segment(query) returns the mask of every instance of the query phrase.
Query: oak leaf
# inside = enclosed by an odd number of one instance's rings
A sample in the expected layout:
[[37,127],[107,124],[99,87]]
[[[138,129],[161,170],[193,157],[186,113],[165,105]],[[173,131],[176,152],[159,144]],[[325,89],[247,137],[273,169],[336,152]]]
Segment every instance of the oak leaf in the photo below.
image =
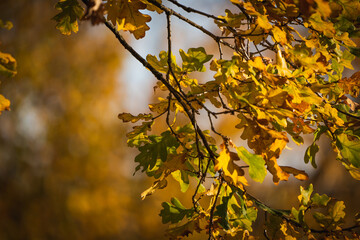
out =
[[55,8],[59,10],[61,10],[61,12],[52,18],[57,22],[56,28],[58,28],[62,34],[66,35],[70,35],[72,31],[74,33],[78,32],[78,20],[80,20],[83,14],[84,10],[80,5],[77,0],[61,0],[56,4]]
[[10,101],[4,97],[4,96],[0,94],[0,114],[1,116],[1,112],[5,110],[10,110]]
[[139,0],[110,0],[105,4],[105,8],[108,12],[107,19],[111,21],[114,25],[117,24],[118,30],[128,31],[132,33],[136,39],[139,39],[145,37],[145,32],[150,29],[146,22],[151,22],[151,17],[148,15],[142,13],[139,11],[144,9],[148,6]]
[[246,179],[243,175],[244,175],[244,171],[237,165],[235,164],[231,158],[228,150],[224,147],[220,153],[219,157],[216,159],[215,164],[214,170],[217,171],[222,170],[224,174],[225,179],[229,180],[231,182],[236,185],[238,185],[238,183],[241,183],[245,185],[249,185]]

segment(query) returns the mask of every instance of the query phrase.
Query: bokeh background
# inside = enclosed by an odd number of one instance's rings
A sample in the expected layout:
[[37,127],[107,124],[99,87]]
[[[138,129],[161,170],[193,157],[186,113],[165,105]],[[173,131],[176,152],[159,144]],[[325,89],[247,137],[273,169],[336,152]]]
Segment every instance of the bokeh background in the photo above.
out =
[[[153,86],[155,82],[153,76],[130,56],[104,26],[91,26],[86,22],[80,22],[80,32],[67,37],[60,34],[51,18],[56,14],[55,0],[0,0],[0,19],[13,21],[13,30],[0,30],[0,50],[11,54],[18,60],[18,74],[14,79],[1,78],[0,93],[11,100],[11,111],[2,113],[0,117],[0,240],[47,239],[98,240],[117,239],[165,239],[164,232],[167,226],[162,224],[159,215],[161,203],[175,196],[182,200],[186,206],[190,206],[189,195],[180,194],[178,183],[170,182],[168,187],[141,201],[140,194],[152,184],[152,180],[139,173],[133,175],[135,165],[133,160],[138,152],[127,147],[125,134],[131,129],[131,125],[124,124],[116,118],[119,112],[148,112],[147,104],[155,100]],[[272,207],[285,209],[296,204],[300,185],[306,186],[313,181],[316,192],[325,193],[345,201],[347,214],[351,219],[360,208],[360,184],[349,176],[331,151],[329,141],[322,137],[317,170],[305,165],[302,160],[306,147],[312,140],[312,136],[305,136],[305,146],[292,145],[284,153],[280,161],[284,165],[289,165],[308,170],[310,181],[302,182],[293,179],[275,186],[269,175],[263,185],[252,182],[248,191]],[[152,15],[151,29],[144,40],[136,41],[126,33],[125,36],[144,57],[148,53],[155,55],[161,50],[166,50],[165,16]],[[199,32],[174,19],[173,45],[174,49],[205,46],[217,54],[215,45]],[[226,0],[187,1],[182,3],[221,15],[228,4]],[[240,144],[239,134],[233,127],[235,119],[229,118],[217,121],[217,130],[222,131]],[[255,225],[255,231],[261,236],[263,213],[259,211],[259,219]],[[211,26],[211,20],[201,19],[183,13],[205,26]],[[204,75],[199,78],[211,78],[211,75]],[[202,236],[194,235],[199,240]]]

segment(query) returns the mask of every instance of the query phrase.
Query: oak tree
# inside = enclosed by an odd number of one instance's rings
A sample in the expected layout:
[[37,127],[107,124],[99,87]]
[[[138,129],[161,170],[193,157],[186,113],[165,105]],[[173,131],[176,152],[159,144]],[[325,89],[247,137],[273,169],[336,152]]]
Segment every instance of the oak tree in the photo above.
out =
[[[275,209],[246,191],[250,179],[261,184],[267,174],[271,174],[274,184],[288,180],[291,175],[300,180],[308,180],[308,174],[303,170],[281,165],[277,160],[291,140],[299,145],[304,144],[304,136],[311,134],[314,139],[305,152],[304,161],[316,168],[319,137],[325,136],[330,140],[337,159],[354,179],[360,180],[360,115],[358,103],[360,72],[344,78],[344,69],[353,69],[352,61],[360,55],[360,50],[354,42],[359,36],[360,14],[360,1],[354,0],[231,0],[231,8],[223,10],[223,15],[218,16],[185,5],[175,0],[61,0],[55,5],[59,12],[53,19],[57,22],[56,26],[65,36],[78,31],[78,21],[89,20],[93,24],[104,24],[124,48],[155,76],[158,82],[155,89],[167,96],[149,105],[149,112],[139,114],[119,113],[121,121],[135,124],[132,131],[127,134],[128,145],[138,150],[136,171],[141,171],[154,180],[153,184],[140,195],[143,200],[157,190],[166,188],[170,177],[179,183],[181,192],[191,191],[191,205],[185,205],[174,197],[163,203],[160,214],[163,223],[171,223],[166,234],[172,239],[180,239],[196,232],[206,233],[209,239],[220,239],[233,237],[251,239],[260,235],[251,231],[260,211],[267,213],[263,235],[268,239],[283,239],[316,238],[339,239],[358,238],[359,218],[349,227],[344,227],[345,203],[324,194],[313,193],[313,184],[300,188],[299,204],[289,209]],[[154,11],[166,20],[167,47],[156,56],[151,55],[141,56],[123,36],[123,31],[127,31],[137,39],[143,38],[150,29],[148,23],[152,20],[146,11]],[[216,51],[198,45],[183,51],[173,44],[172,32],[178,30],[171,25],[173,17],[200,31],[219,46]],[[243,146],[235,145],[237,141],[218,131],[214,120],[234,116],[238,119],[233,125],[242,132],[239,137],[248,143]],[[207,28],[183,15],[177,9],[211,19],[215,28]],[[158,135],[153,132],[152,127],[166,123],[167,129]],[[213,77],[205,81],[199,81],[195,76],[210,73]],[[199,120],[208,122],[209,128],[205,129]],[[174,52],[179,52],[181,60],[175,58]],[[1,57],[12,63],[12,58]]]

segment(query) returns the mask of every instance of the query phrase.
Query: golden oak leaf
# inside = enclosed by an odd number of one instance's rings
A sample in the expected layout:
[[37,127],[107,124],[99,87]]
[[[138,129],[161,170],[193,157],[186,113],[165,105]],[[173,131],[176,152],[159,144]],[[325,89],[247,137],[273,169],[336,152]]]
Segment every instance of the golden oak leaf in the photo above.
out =
[[336,34],[335,39],[342,41],[345,45],[352,47],[357,47],[357,46],[349,37],[349,33],[347,32],[342,33],[341,35],[337,35]]
[[121,30],[130,31],[135,37],[137,39],[143,38],[145,36],[145,32],[150,29],[146,23],[151,21],[151,17],[138,11],[144,9],[148,6],[139,0],[110,0],[104,5],[108,13],[107,19],[111,21],[115,26],[116,22],[118,25],[118,29]]
[[331,13],[331,9],[328,1],[320,0],[315,0],[315,1],[317,5],[317,9],[316,9],[324,18],[328,18],[329,17]]
[[286,147],[288,140],[289,139],[281,139],[277,138],[271,145],[269,149],[270,151],[274,153],[274,156],[279,157],[281,152],[282,152],[282,150]]
[[244,36],[255,44],[258,44],[265,39],[268,35],[268,33],[265,33],[263,28],[259,27],[259,25],[257,24],[250,24],[250,28],[246,30],[239,30],[239,33]]
[[236,3],[233,0],[233,3],[238,4],[242,5],[246,11],[249,15],[257,15],[259,14],[257,10],[254,7],[251,2],[245,2],[239,1],[235,1],[238,2],[240,3]]
[[275,26],[272,30],[274,40],[282,45],[284,45],[288,43],[287,38],[286,32],[279,28],[280,27]]
[[346,94],[349,94],[355,97],[359,96],[360,84],[360,71],[355,73],[349,78],[346,77],[341,79],[338,84],[340,88],[342,88]]
[[266,67],[263,61],[262,57],[255,57],[254,59],[249,61],[248,64],[262,71],[266,71]]
[[276,157],[272,157],[270,158],[264,158],[266,162],[267,166],[267,168],[269,171],[273,176],[273,182],[278,185],[279,181],[287,181],[290,175],[286,172],[282,170],[280,166],[278,165]]
[[257,24],[262,28],[266,30],[270,30],[272,27],[272,25],[270,24],[268,19],[266,15],[258,15],[258,17],[256,21]]
[[283,105],[285,101],[288,94],[287,92],[282,89],[278,88],[274,89],[270,89],[268,92],[268,98],[271,103],[274,107],[279,107]]
[[334,120],[335,124],[339,126],[343,126],[344,124],[344,120],[339,117],[338,115],[338,111],[337,109],[332,107],[329,103],[326,103],[323,110],[323,113],[327,115]]
[[308,176],[305,171],[296,169],[292,167],[286,166],[280,166],[281,169],[286,172],[290,174],[293,174],[295,178],[299,179],[300,180],[308,180]]
[[141,199],[143,200],[148,196],[153,194],[156,190],[157,189],[162,189],[166,187],[167,186],[167,182],[165,174],[161,179],[155,181],[150,188],[141,193]]
[[[146,9],[150,11],[155,11],[160,14],[161,13],[164,11],[162,10],[151,3],[150,3],[146,0],[140,0],[147,5]],[[156,0],[156,2],[160,3],[163,1],[159,0]]]
[[285,59],[282,55],[280,48],[277,49],[276,58],[276,65],[277,63],[278,74],[283,77],[291,77],[291,71],[288,69],[287,64]]
[[2,111],[6,110],[10,110],[10,101],[4,97],[4,96],[0,94],[0,115]]
[[117,23],[117,19],[119,14],[121,10],[121,1],[117,0],[110,0],[105,4],[105,8],[107,11],[107,20],[110,20],[113,25],[116,25]]
[[324,21],[322,18],[321,14],[318,12],[315,13],[310,16],[309,21],[313,28],[318,31],[323,32],[326,37],[333,38],[335,35],[336,31],[332,22]]
[[11,55],[6,53],[0,52],[0,75],[2,75],[8,77],[14,77],[17,73],[17,63],[16,61]]
[[166,169],[168,169],[172,172],[178,170],[186,170],[188,169],[185,164],[187,155],[184,153],[182,154],[176,154],[178,155],[169,154],[168,157],[167,161],[164,162],[162,167],[163,167]]
[[220,153],[219,157],[216,159],[215,164],[214,170],[217,171],[222,170],[224,175],[224,177],[227,181],[231,182],[236,185],[238,185],[238,183],[242,183],[244,185],[248,185],[248,183],[246,179],[243,175],[244,175],[244,171],[237,165],[235,164],[231,158],[229,151],[224,147]]

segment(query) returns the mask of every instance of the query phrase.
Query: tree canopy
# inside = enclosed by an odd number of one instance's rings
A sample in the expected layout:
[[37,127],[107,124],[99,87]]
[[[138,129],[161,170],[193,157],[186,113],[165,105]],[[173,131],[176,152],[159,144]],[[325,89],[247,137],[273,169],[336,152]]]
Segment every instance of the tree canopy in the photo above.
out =
[[[305,163],[317,169],[320,136],[328,137],[337,159],[354,179],[360,180],[360,119],[359,102],[360,72],[356,71],[350,76],[344,77],[345,69],[354,70],[353,61],[360,56],[360,50],[355,43],[360,36],[360,2],[356,0],[229,0],[230,8],[225,8],[220,16],[187,6],[175,0],[59,0],[55,6],[59,13],[53,17],[60,32],[66,35],[78,32],[80,21],[89,21],[94,25],[103,24],[129,53],[151,72],[157,81],[154,91],[162,94],[156,102],[149,104],[149,113],[119,113],[119,119],[134,124],[133,128],[127,135],[127,145],[138,150],[135,172],[144,172],[154,183],[140,195],[145,200],[158,190],[166,188],[170,177],[179,182],[179,192],[191,192],[189,204],[183,204],[177,197],[169,196],[168,202],[163,202],[160,216],[164,224],[171,223],[166,233],[170,239],[180,239],[195,233],[205,233],[209,239],[251,239],[263,237],[267,239],[317,239],[322,237],[328,239],[359,239],[359,213],[351,223],[344,226],[345,212],[345,202],[314,191],[314,185],[299,188],[298,204],[289,209],[276,209],[246,191],[249,184],[261,184],[269,173],[275,185],[292,177],[301,181],[309,178],[308,173],[293,166],[282,165],[279,158],[290,142],[300,145],[304,144],[304,136],[311,135],[313,140],[306,150],[304,156]],[[157,55],[141,56],[123,35],[127,31],[137,40],[145,37],[150,28],[148,24],[152,19],[148,11],[161,15],[166,23],[166,48]],[[184,50],[173,44],[172,33],[178,30],[172,24],[172,18],[177,18],[185,24],[202,32],[206,41],[216,43],[216,49],[205,46],[195,46]],[[239,132],[238,139],[234,139],[221,132],[215,121],[231,116],[237,119],[232,124]],[[10,76],[15,74],[15,61],[10,55],[1,53],[1,73]],[[265,214],[263,233],[253,232],[253,224],[259,217],[260,212]],[[0,111],[8,109],[10,102],[0,94]],[[213,26],[204,26],[199,17],[210,20]],[[167,127],[164,131],[157,132],[153,130],[158,125]],[[2,27],[11,26],[1,22]],[[198,16],[196,21],[189,16]],[[186,17],[183,12],[193,14]],[[241,138],[244,144],[237,144]]]

